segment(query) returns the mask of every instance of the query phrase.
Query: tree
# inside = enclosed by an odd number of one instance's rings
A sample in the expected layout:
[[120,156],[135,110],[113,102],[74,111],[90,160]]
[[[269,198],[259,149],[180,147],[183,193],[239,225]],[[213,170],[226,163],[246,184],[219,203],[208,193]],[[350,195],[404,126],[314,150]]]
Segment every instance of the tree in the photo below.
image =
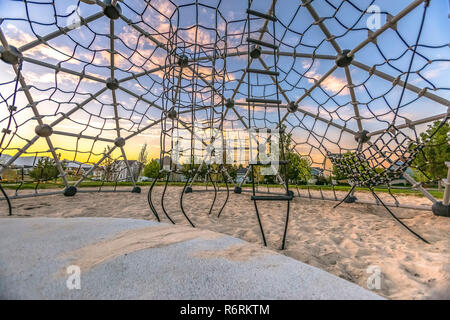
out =
[[29,172],[30,177],[31,177],[36,181],[42,180],[45,181],[54,179],[58,179],[59,173],[56,163],[53,159],[47,158],[46,157],[38,160],[38,162],[34,168]]
[[[192,176],[196,174],[200,166],[200,164],[192,164],[194,165],[188,164],[183,164],[181,168],[181,171],[184,176],[189,177],[187,176]],[[197,176],[197,179],[203,179],[206,177],[207,169],[208,169],[206,164],[203,164],[203,165],[200,171]],[[188,171],[192,170],[192,172],[191,173]]]
[[295,149],[291,147],[292,141],[292,133],[286,134],[286,128],[283,124],[280,134],[280,139],[283,146],[284,151],[285,159],[289,161],[287,168],[287,173],[289,181],[306,181],[310,178],[311,174],[311,164],[310,160],[306,157],[300,155]]
[[[441,180],[447,176],[448,169],[444,162],[450,161],[450,149],[449,140],[450,126],[448,122],[447,122],[438,130],[426,145],[422,152],[419,152],[413,164],[413,165],[421,170],[414,169],[414,175],[417,180],[424,182],[431,179],[438,182],[439,189],[441,189]],[[427,130],[420,134],[420,142],[426,141],[438,128],[440,121],[435,121],[432,125],[428,126]],[[423,173],[419,172],[423,170]]]
[[138,156],[138,164],[137,173],[136,171],[135,176],[136,180],[142,172],[142,171],[147,163],[148,153],[147,147],[148,147],[147,143],[143,143],[145,144],[142,146]]
[[311,164],[310,160],[306,157],[299,155],[296,151],[292,151],[286,154],[286,158],[289,162],[288,167],[288,177],[290,181],[306,181],[310,178],[311,174]]
[[156,179],[158,176],[160,170],[160,166],[159,162],[155,159],[153,159],[145,165],[143,175],[150,178]]

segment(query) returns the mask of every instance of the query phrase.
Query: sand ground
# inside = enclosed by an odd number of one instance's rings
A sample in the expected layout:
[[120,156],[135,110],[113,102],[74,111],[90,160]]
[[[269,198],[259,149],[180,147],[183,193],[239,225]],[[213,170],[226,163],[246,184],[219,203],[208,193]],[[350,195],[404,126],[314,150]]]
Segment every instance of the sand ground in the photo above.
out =
[[[286,249],[280,253],[322,269],[366,288],[368,279],[373,273],[368,272],[369,266],[377,266],[381,272],[381,288],[376,293],[391,299],[450,299],[450,218],[433,216],[432,211],[392,208],[402,221],[430,241],[430,246],[418,240],[398,225],[382,207],[368,204],[343,204],[336,209],[332,208],[335,202],[320,200],[312,200],[296,197],[292,202]],[[143,188],[142,194],[120,193],[79,193],[74,197],[65,197],[58,195],[12,200],[14,216],[79,217],[121,217],[156,220],[147,203],[147,188]],[[229,200],[219,219],[217,214],[226,197],[226,192],[219,192],[212,215],[207,215],[214,196],[213,192],[195,192],[184,197],[184,208],[196,227],[216,231],[240,238],[250,242],[261,244],[261,237],[253,203],[249,193],[235,194],[231,192]],[[259,208],[269,248],[276,250],[280,248],[284,225],[286,202],[260,202]],[[167,212],[177,224],[188,224],[180,209],[179,200],[182,187],[169,187],[164,202]],[[400,202],[422,205],[431,204],[425,197],[399,196]],[[160,202],[162,187],[156,187],[154,194],[155,204],[162,221],[169,222],[161,210]],[[371,195],[363,192],[357,192],[358,199],[371,200]],[[6,215],[6,202],[0,202],[1,217]],[[392,197],[383,194],[382,198],[392,203]],[[193,188],[203,190],[204,186]],[[346,193],[337,193],[341,197]]]

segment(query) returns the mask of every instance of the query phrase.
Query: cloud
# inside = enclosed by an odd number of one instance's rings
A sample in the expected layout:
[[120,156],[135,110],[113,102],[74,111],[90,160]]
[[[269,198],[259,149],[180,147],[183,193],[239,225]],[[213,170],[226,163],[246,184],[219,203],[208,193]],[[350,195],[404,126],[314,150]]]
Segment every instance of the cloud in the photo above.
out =
[[[329,75],[320,85],[322,88],[334,94],[344,95],[348,95],[349,91],[347,87],[347,83],[346,79],[343,79],[333,75]],[[309,62],[305,60],[301,62],[304,69],[309,69],[305,74],[306,77],[308,77],[308,82],[313,84],[317,81],[322,78],[323,74],[319,73],[318,70],[320,65],[319,61],[315,61]],[[311,64],[314,63],[314,65]]]
[[[78,51],[74,53],[74,48],[67,45],[57,45],[53,43],[50,45],[40,44],[26,51],[27,56],[40,60],[50,59],[58,61],[65,61],[65,63],[76,64],[82,64],[79,60],[91,62],[94,52],[82,52]],[[13,24],[10,23],[6,25],[5,30],[9,44],[19,48],[36,40],[34,36],[21,30]],[[109,54],[105,51],[98,51],[95,56],[94,63],[98,64],[110,61],[109,60]],[[67,37],[68,43],[72,42]]]
[[450,69],[450,61],[441,61],[436,63],[426,70],[427,71],[422,72],[422,76],[423,76],[429,80],[439,78],[443,76],[448,74],[448,70]]

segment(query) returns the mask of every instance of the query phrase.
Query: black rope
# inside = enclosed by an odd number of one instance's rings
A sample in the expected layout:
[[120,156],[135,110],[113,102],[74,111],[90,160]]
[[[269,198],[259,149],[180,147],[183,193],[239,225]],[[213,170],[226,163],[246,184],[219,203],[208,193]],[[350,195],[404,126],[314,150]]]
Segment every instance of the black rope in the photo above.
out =
[[430,244],[428,241],[421,236],[406,225],[390,210],[378,196],[373,190],[371,187],[371,189],[372,195],[374,196],[376,200],[380,202],[385,209],[386,209],[393,219],[408,231],[422,241],[428,244]]
[[152,213],[153,213],[158,222],[160,222],[161,221],[158,214],[156,209],[153,204],[152,198],[152,194],[154,186],[155,186],[157,181],[159,177],[159,171],[157,177],[155,177],[150,187],[147,195],[148,203]]
[[9,214],[7,215],[11,216],[12,214],[12,206],[9,198],[7,194],[1,184],[0,182],[0,190],[4,196],[4,197],[6,200],[7,201],[8,209]]
[[222,171],[221,169],[222,176],[226,187],[226,191],[227,195],[225,200],[217,215],[217,218],[220,218],[220,216],[226,205],[229,199],[230,193],[229,187],[228,184],[227,178],[223,170],[226,170],[224,167]]
[[165,194],[167,189],[168,183],[170,179],[170,171],[166,173],[166,180],[165,182],[163,191],[161,197],[161,205],[163,212],[165,215],[169,220],[172,224],[176,224],[175,223],[172,219],[168,214],[165,208],[164,203]]
[[419,30],[413,50],[406,75],[406,78],[404,82],[400,96],[397,107],[395,112],[393,122],[392,122],[395,126],[395,121],[397,117],[398,111],[401,105],[402,100],[407,86],[413,63],[417,48],[419,43],[420,37],[422,33],[428,6],[429,6],[429,0],[424,1],[424,8],[422,16]]

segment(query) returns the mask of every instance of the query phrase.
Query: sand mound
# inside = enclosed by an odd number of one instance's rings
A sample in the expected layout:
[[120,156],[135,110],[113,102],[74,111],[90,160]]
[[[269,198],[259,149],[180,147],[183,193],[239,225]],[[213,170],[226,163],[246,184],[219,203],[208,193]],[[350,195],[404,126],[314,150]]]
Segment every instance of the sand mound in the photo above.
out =
[[[450,259],[450,219],[435,216],[429,211],[393,208],[395,212],[409,226],[430,241],[431,245],[422,243],[394,222],[383,208],[365,204],[344,204],[336,209],[331,208],[336,202],[295,198],[291,205],[291,216],[287,240],[287,249],[281,253],[327,271],[366,288],[368,279],[372,275],[367,271],[370,266],[377,266],[381,271],[381,288],[376,293],[392,299],[409,299],[448,298],[450,283],[449,263]],[[211,192],[185,194],[184,201],[186,212],[197,227],[227,234],[255,243],[255,247],[239,246],[220,251],[196,253],[204,257],[222,257],[226,259],[245,259],[246,253],[261,250],[261,237],[253,204],[248,193],[238,194],[230,193],[230,199],[219,219],[217,214],[225,198],[226,193],[219,193],[212,215],[207,215],[214,196]],[[146,187],[141,194],[119,193],[80,193],[70,199],[59,195],[45,197],[12,200],[15,216],[77,217],[81,216],[96,217],[117,217],[155,219],[148,206]],[[152,247],[162,246],[191,238],[191,229],[179,209],[180,187],[169,187],[164,205],[169,215],[180,227],[176,233],[171,233],[162,228],[156,233],[149,233],[144,229],[138,232],[124,233],[120,237],[90,246],[73,253],[73,258],[84,267],[90,267],[121,254]],[[259,208],[269,248],[280,249],[284,225],[285,203],[261,202]],[[426,198],[411,196],[400,196],[398,201],[425,205],[430,204]],[[157,187],[153,196],[162,221],[169,222],[162,212],[160,204],[161,187]],[[372,200],[370,194],[357,192],[359,200]],[[391,196],[382,194],[384,200],[392,202]],[[203,231],[205,238],[209,236],[208,231]],[[336,193],[340,198],[345,193]],[[324,194],[330,198],[334,195]]]

